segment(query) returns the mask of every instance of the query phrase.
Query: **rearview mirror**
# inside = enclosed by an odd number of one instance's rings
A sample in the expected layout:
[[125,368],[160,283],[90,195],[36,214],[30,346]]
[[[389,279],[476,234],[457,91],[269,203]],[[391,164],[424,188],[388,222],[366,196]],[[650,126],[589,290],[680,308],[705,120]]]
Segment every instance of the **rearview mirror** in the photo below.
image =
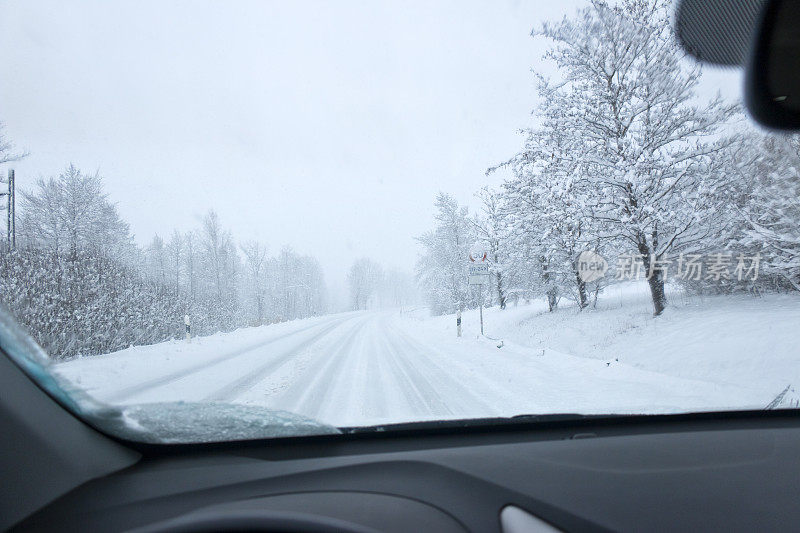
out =
[[755,120],[763,125],[771,128],[787,130],[800,129],[800,3],[795,0],[769,0],[764,4],[747,65],[745,88],[745,98],[748,109]]

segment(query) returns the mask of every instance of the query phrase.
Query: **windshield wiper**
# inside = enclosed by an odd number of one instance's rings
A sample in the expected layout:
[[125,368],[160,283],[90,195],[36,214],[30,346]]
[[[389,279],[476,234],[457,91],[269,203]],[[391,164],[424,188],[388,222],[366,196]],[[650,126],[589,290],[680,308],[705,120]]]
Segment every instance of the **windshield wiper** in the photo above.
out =
[[509,417],[490,417],[409,422],[385,424],[370,426],[340,427],[339,430],[347,434],[403,431],[411,430],[446,429],[503,426],[522,424],[532,424],[550,422],[571,421],[595,418],[604,418],[622,416],[627,415],[605,414],[595,414],[589,415],[574,413],[552,413],[548,414],[522,414]]

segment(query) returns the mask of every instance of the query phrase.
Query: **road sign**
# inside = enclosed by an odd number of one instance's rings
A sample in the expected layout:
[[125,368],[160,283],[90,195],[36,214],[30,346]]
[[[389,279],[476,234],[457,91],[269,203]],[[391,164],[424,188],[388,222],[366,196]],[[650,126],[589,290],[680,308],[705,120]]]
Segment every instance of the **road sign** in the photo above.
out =
[[476,242],[471,247],[469,253],[469,261],[472,263],[478,263],[487,261],[488,254],[485,247],[484,243]]
[[480,327],[481,335],[484,335],[483,312],[483,286],[489,284],[489,266],[487,260],[488,255],[484,246],[480,243],[475,243],[472,248],[469,255],[469,286],[479,286],[480,296],[479,295],[480,314]]
[[483,262],[480,263],[469,264],[469,285],[484,285],[489,283],[489,265]]

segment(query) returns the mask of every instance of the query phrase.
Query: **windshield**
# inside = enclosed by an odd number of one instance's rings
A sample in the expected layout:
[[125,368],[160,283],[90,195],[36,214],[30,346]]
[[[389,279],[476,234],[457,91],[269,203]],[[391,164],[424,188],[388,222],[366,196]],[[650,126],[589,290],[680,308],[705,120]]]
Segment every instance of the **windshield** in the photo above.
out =
[[0,2],[0,184],[3,230],[0,257],[1,348],[76,411],[108,431],[139,440],[176,442],[327,433],[399,423],[567,413],[620,415],[799,407],[800,397],[800,139],[758,129],[741,109],[741,71],[701,66],[681,49],[672,33],[673,4],[662,0],[576,1],[558,2],[341,2]]

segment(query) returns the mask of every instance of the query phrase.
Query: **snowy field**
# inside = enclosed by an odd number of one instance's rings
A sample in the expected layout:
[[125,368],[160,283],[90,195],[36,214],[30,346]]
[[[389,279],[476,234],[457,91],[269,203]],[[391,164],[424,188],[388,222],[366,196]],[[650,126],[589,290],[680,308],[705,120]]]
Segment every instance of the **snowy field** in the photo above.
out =
[[614,287],[599,299],[597,308],[580,311],[564,303],[556,313],[547,313],[542,302],[484,311],[487,338],[479,336],[478,311],[464,313],[464,337],[456,338],[454,316],[429,317],[424,309],[344,313],[193,339],[131,348],[111,354],[56,364],[57,372],[102,401],[120,405],[179,400],[234,402],[290,411],[341,427],[433,419],[516,415],[527,413],[655,413],[742,408],[763,409],[773,402],[779,407],[797,407],[800,378],[800,295],[686,297],[677,292],[670,295],[671,306],[662,317],[652,318],[646,284]]

